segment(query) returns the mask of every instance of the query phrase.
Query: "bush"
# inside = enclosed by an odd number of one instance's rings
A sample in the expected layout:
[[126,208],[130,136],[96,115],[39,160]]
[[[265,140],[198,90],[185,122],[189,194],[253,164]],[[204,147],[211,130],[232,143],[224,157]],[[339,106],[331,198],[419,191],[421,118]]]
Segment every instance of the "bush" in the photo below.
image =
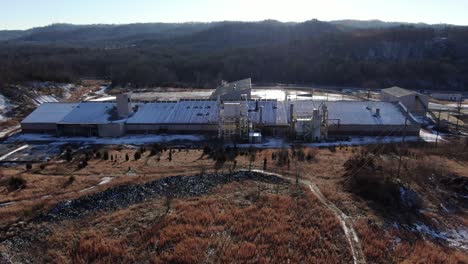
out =
[[136,161],[140,159],[141,158],[141,154],[138,150],[136,153],[135,151],[134,158],[135,162]]
[[128,161],[129,161],[129,156],[127,152],[125,155],[125,160]]
[[295,158],[299,161],[305,161],[306,157],[305,153],[303,148],[302,147],[296,150],[294,150],[294,154]]
[[317,160],[316,159],[316,157],[318,153],[316,149],[311,149],[307,152],[306,159],[306,160],[310,162],[311,161]]
[[70,176],[64,184],[64,188],[65,187],[72,185],[75,181],[76,180],[75,176],[71,175],[73,176]]
[[351,157],[344,165],[346,170],[347,181],[346,179],[346,187],[352,192],[357,194],[363,198],[381,204],[388,208],[401,209],[417,209],[421,205],[417,193],[404,186],[394,177],[390,177],[383,172],[382,167],[377,165],[382,163],[372,153],[364,152]]
[[8,181],[8,190],[10,191],[14,191],[18,190],[23,189],[26,187],[26,180],[20,177],[11,177]]
[[103,155],[103,159],[105,160],[109,160],[109,155],[108,151],[105,151]]
[[280,149],[282,150],[277,151],[276,156],[276,162],[277,166],[281,167],[287,165],[288,163],[289,158],[289,154],[288,150],[284,149]]
[[32,164],[31,163],[27,163],[26,165],[26,169],[29,170],[33,169],[32,168]]
[[79,169],[83,169],[88,166],[88,162],[87,162],[86,158],[80,162],[78,166]]
[[71,149],[67,148],[66,152],[65,153],[65,159],[67,162],[71,162],[73,158],[72,155]]

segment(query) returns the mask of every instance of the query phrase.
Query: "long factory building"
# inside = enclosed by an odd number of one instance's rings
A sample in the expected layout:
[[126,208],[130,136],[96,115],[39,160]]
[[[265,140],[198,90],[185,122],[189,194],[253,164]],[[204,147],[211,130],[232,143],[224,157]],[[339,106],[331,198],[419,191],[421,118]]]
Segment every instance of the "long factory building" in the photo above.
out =
[[291,101],[269,100],[251,100],[250,90],[245,88],[246,81],[250,86],[250,79],[241,81],[238,89],[236,84],[226,84],[213,93],[214,97],[206,100],[186,100],[155,102],[132,102],[130,93],[118,95],[115,101],[107,102],[51,103],[42,104],[21,122],[23,133],[44,133],[62,136],[118,137],[128,134],[150,134],[173,133],[208,134],[226,139],[250,140],[253,135],[287,136],[306,141],[318,141],[333,137],[352,135],[369,136],[419,136],[420,126],[415,117],[400,102],[366,101],[327,101],[305,100]]

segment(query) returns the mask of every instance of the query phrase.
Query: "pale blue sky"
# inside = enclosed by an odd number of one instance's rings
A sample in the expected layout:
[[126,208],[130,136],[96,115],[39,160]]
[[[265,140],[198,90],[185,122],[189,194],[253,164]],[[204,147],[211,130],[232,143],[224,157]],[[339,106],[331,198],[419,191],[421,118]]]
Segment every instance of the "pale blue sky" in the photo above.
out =
[[353,19],[380,19],[386,21],[419,22],[434,23],[448,23],[462,25],[468,25],[468,0],[280,0],[168,0],[164,1],[156,0],[0,0],[0,29],[23,29],[55,23],[92,24],[100,23],[113,24],[144,22],[187,22],[198,21],[203,22],[229,20],[248,21],[255,21],[267,19],[274,19],[282,21],[303,21],[315,18],[320,20]]

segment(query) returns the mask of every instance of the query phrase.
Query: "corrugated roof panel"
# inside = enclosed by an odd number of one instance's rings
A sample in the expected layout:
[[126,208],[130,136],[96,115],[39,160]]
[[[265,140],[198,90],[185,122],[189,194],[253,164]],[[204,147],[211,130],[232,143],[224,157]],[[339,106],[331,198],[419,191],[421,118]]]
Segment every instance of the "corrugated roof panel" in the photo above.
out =
[[175,103],[158,103],[160,102],[153,103],[139,104],[139,109],[134,115],[127,120],[127,123],[132,124],[164,124],[162,123],[171,124],[193,124],[214,123],[218,122],[218,112],[219,112],[216,101],[188,101],[182,101]]
[[78,103],[44,103],[41,105],[22,121],[22,123],[58,123],[78,105]]
[[110,111],[116,106],[116,102],[82,102],[77,106],[67,115],[63,119],[59,124],[103,124],[110,123],[113,122],[109,120],[110,116]]
[[[288,102],[288,118],[289,116],[289,104],[294,104],[295,113],[308,113],[312,114],[314,108],[319,109],[322,103],[327,105],[329,114],[328,115],[329,119],[340,119],[340,124],[353,125],[404,125],[406,117],[396,103],[388,102],[379,102],[371,101],[367,102],[359,101],[316,101],[313,103],[310,101],[299,101],[295,102]],[[375,117],[376,109],[380,109],[380,115]]]

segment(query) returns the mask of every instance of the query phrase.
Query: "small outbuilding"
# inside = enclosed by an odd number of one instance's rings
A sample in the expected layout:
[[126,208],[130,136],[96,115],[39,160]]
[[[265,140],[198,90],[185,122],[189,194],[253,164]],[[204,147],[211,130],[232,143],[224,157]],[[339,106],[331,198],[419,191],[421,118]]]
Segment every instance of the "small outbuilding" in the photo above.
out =
[[411,113],[415,115],[421,116],[425,116],[428,110],[429,98],[428,96],[411,90],[405,89],[398,87],[390,87],[392,88],[383,89],[381,92],[381,100],[388,102],[399,102]]
[[457,102],[462,100],[462,96],[463,97],[461,93],[434,93],[430,95],[432,96],[432,97],[439,100],[452,101],[457,101]]

